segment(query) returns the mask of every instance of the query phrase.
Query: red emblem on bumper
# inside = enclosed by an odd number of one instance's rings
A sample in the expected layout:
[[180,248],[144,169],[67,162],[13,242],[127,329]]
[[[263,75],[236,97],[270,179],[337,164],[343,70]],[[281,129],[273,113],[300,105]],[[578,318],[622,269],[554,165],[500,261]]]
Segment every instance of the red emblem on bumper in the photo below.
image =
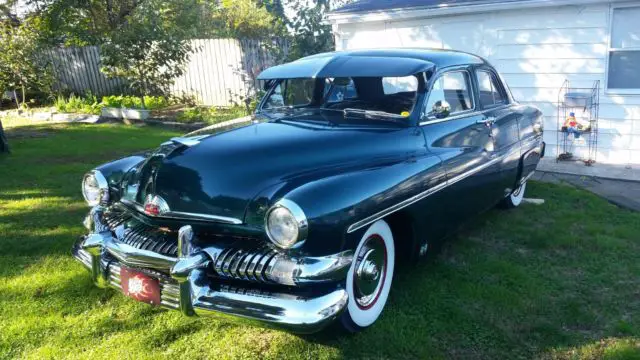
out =
[[160,305],[161,299],[161,293],[158,280],[152,278],[145,274],[122,267],[120,274],[122,291],[126,295],[139,301],[148,303],[154,305]]

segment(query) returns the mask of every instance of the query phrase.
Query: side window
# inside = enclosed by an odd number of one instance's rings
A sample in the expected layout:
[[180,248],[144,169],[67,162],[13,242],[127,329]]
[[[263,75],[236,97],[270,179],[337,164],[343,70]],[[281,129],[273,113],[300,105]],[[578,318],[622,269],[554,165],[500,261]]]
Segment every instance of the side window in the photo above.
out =
[[416,92],[418,88],[418,79],[414,76],[408,76],[404,77],[386,77],[382,78],[383,91],[385,95],[390,95],[400,93],[412,92]]
[[325,96],[327,102],[340,102],[344,100],[353,99],[357,98],[357,92],[353,80],[350,78],[336,78],[334,79],[326,79],[325,88],[327,92]]
[[508,103],[507,102],[506,97],[502,91],[501,87],[500,87],[496,76],[490,72],[485,70],[478,70],[476,73],[478,81],[480,103],[484,107],[491,107]]
[[425,111],[426,115],[430,113],[433,107],[436,102],[444,100],[451,106],[451,114],[473,109],[473,104],[471,96],[470,87],[469,74],[465,71],[451,71],[443,74],[436,78],[430,91]]
[[315,84],[315,79],[309,78],[301,78],[297,79],[289,79],[281,81],[270,95],[263,107],[264,109],[288,106],[302,106],[310,104],[313,99],[313,96]]

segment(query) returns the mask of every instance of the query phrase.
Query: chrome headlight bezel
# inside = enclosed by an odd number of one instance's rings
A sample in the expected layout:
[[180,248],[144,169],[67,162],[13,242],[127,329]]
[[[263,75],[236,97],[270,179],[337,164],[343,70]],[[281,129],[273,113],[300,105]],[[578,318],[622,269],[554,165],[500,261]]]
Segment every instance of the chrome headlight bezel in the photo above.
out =
[[[82,182],[81,188],[83,196],[88,205],[93,207],[99,205],[99,204],[108,202],[109,198],[109,193],[108,182],[105,177],[99,170],[93,170],[84,175]],[[88,182],[90,179],[94,179],[98,189],[97,196],[92,196],[88,194]]]
[[[296,248],[302,245],[306,239],[308,234],[308,223],[307,218],[300,206],[299,206],[293,201],[286,199],[281,199],[272,206],[267,212],[265,218],[265,227],[266,233],[270,241],[280,249],[287,249]],[[292,221],[297,227],[297,236],[287,239],[278,239],[273,233],[270,228],[270,218],[276,210],[282,211],[284,210],[288,212]]]

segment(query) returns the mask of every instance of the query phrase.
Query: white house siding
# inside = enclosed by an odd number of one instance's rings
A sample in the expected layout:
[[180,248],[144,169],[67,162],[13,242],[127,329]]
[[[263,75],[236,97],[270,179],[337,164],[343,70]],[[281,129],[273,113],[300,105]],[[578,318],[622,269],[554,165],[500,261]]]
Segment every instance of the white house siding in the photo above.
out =
[[[609,33],[610,4],[595,5],[551,7],[535,9],[502,11],[498,12],[396,21],[392,20],[369,23],[350,23],[337,25],[337,49],[387,47],[430,47],[462,50],[478,54],[489,60],[505,77],[516,99],[522,103],[537,106],[545,114],[545,140],[549,146],[549,155],[556,156],[557,104],[558,91],[565,79],[570,80],[573,87],[590,87],[595,80],[600,80],[600,110],[598,151],[597,158],[599,162],[617,164],[640,164],[640,96],[607,94],[605,87]],[[586,150],[577,147],[574,152],[580,153]],[[640,5],[640,1],[629,2]]]

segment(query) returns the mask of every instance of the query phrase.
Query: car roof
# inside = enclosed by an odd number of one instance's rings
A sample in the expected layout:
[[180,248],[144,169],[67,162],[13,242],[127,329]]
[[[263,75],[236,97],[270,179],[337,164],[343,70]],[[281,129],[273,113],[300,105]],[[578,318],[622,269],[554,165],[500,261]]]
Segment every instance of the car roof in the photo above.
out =
[[265,70],[257,78],[261,80],[290,78],[363,77],[399,77],[412,75],[424,71],[457,65],[476,64],[485,64],[485,60],[478,56],[463,52],[450,50],[410,48],[390,48],[382,49],[351,50],[325,53],[309,56],[286,64],[275,66]]

